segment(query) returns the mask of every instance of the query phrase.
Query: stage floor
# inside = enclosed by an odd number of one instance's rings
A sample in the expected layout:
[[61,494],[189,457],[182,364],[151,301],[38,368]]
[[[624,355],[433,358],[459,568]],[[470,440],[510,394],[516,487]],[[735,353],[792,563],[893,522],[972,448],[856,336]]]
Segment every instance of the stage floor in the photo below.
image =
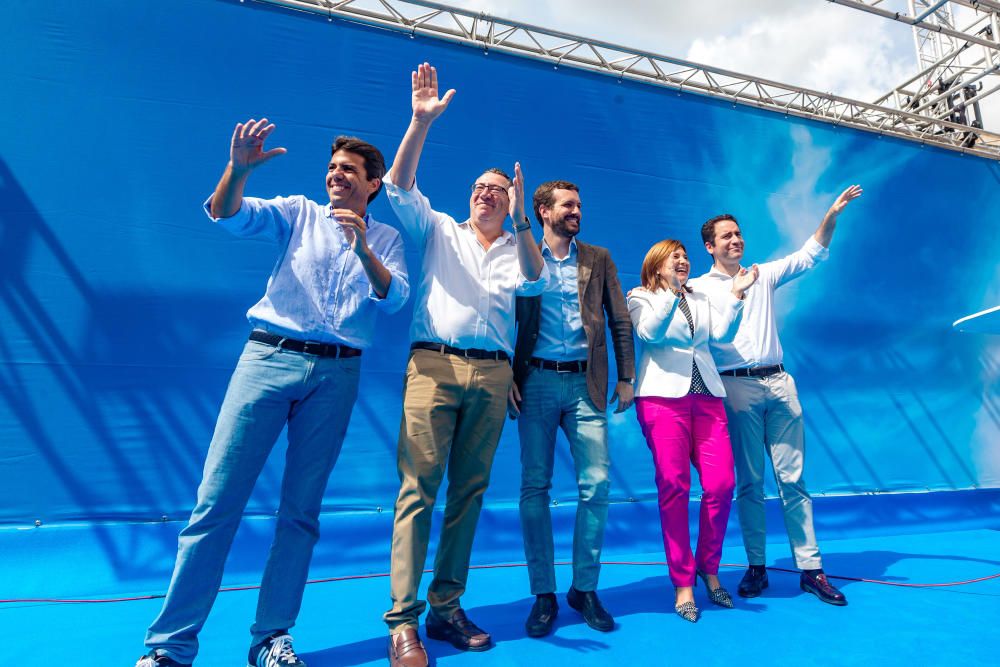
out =
[[[618,665],[725,665],[751,663],[763,665],[995,665],[1000,601],[1000,578],[954,587],[910,588],[835,579],[850,601],[846,608],[831,607],[798,590],[798,575],[772,570],[766,595],[753,600],[737,599],[733,611],[709,605],[701,588],[695,594],[703,615],[699,624],[686,623],[672,612],[672,594],[664,565],[606,565],[602,571],[601,597],[619,624],[614,632],[603,634],[590,630],[560,596],[560,614],[554,634],[541,640],[525,637],[522,624],[531,604],[523,566],[473,570],[463,603],[471,618],[494,635],[496,647],[483,654],[462,654],[443,642],[426,641],[433,664],[490,667],[571,664],[575,667]],[[3,663],[23,667],[62,664],[130,667],[141,653],[144,629],[160,608],[160,599],[98,604],[0,604],[0,621],[13,645]],[[1000,572],[1000,530],[974,530],[828,540],[822,542],[828,574],[905,583],[943,583],[980,578]],[[379,616],[388,605],[388,578],[378,577],[308,585],[299,624],[292,631],[297,649],[311,667],[385,665],[385,630]],[[243,666],[257,591],[222,593],[203,631],[198,666]],[[663,561],[662,552],[621,554],[608,544],[607,561]],[[770,566],[791,568],[786,542],[770,542]],[[720,574],[724,584],[734,593],[743,567],[726,567]],[[745,563],[741,547],[726,545],[723,563]],[[562,591],[569,587],[570,569],[562,565],[557,570]],[[83,578],[89,563],[78,563]],[[44,573],[25,573],[43,580]]]

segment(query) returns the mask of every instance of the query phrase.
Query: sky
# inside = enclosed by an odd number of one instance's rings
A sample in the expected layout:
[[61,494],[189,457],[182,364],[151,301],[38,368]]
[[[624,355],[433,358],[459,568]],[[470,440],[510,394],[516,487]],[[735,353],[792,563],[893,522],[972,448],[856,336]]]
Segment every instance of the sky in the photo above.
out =
[[[870,102],[918,72],[913,30],[904,24],[822,0],[722,0],[718,2],[665,0],[449,0],[446,4],[534,25],[674,57]],[[986,128],[1000,132],[1000,104],[997,109],[986,109]],[[956,23],[961,26],[970,20],[956,15]],[[900,1],[896,10],[906,6]]]

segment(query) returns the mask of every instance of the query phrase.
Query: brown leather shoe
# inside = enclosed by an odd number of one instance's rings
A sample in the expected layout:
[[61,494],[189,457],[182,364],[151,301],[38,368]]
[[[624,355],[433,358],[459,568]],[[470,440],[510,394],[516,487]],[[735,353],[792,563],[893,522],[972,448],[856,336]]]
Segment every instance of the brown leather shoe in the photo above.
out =
[[445,641],[453,645],[456,649],[476,652],[489,650],[492,646],[491,636],[468,619],[464,611],[460,609],[455,612],[450,619],[443,619],[432,609],[428,612],[425,623],[428,638]]
[[428,667],[429,662],[427,654],[416,629],[408,628],[397,634],[390,635],[388,643],[388,655],[390,667]]

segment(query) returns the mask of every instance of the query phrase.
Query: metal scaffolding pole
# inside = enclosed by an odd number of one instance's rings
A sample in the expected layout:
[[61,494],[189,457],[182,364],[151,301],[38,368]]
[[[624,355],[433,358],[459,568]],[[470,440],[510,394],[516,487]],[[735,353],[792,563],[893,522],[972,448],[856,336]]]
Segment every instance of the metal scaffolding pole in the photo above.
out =
[[329,18],[377,26],[416,36],[425,36],[479,48],[485,52],[496,51],[615,77],[720,99],[732,104],[750,106],[788,115],[809,118],[994,159],[1000,159],[1000,135],[951,120],[913,113],[904,109],[864,102],[640,50],[422,0],[253,0],[259,2],[319,14]]
[[[990,78],[1000,74],[1000,2],[993,0],[907,0],[905,12],[892,10],[900,3],[883,0],[827,0],[835,3],[875,14],[910,25],[914,36],[919,72],[878,99],[874,103],[938,119],[946,119],[972,127],[984,127],[978,103],[1000,89]],[[954,7],[972,10],[974,18],[962,28],[956,28]],[[973,139],[992,141],[988,136]]]

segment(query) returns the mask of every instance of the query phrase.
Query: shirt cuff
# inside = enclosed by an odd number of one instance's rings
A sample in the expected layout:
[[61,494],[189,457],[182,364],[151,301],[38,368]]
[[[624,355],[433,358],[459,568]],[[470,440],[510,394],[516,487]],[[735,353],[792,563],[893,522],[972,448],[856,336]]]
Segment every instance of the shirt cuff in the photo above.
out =
[[244,227],[250,219],[250,211],[246,197],[242,197],[240,207],[236,213],[231,216],[222,218],[213,216],[211,212],[211,203],[214,197],[214,193],[204,201],[203,208],[207,216],[213,221],[229,228],[238,229]]
[[421,194],[415,177],[414,183],[410,190],[406,190],[392,181],[387,173],[383,179],[383,184],[387,196],[400,204],[406,205],[420,198]]
[[825,247],[817,241],[813,235],[810,235],[801,249],[812,258],[817,261],[825,260],[829,255],[829,248]]
[[520,281],[517,287],[516,294],[520,296],[537,296],[543,293],[547,284],[549,277],[549,273],[548,268],[543,264],[542,269],[537,279],[533,280],[529,280],[519,272]]
[[390,271],[391,278],[388,290],[385,297],[379,297],[372,286],[369,287],[369,291],[368,298],[373,301],[381,309],[390,313],[394,312],[400,308],[405,300],[405,295],[403,294],[402,281],[394,274]]

